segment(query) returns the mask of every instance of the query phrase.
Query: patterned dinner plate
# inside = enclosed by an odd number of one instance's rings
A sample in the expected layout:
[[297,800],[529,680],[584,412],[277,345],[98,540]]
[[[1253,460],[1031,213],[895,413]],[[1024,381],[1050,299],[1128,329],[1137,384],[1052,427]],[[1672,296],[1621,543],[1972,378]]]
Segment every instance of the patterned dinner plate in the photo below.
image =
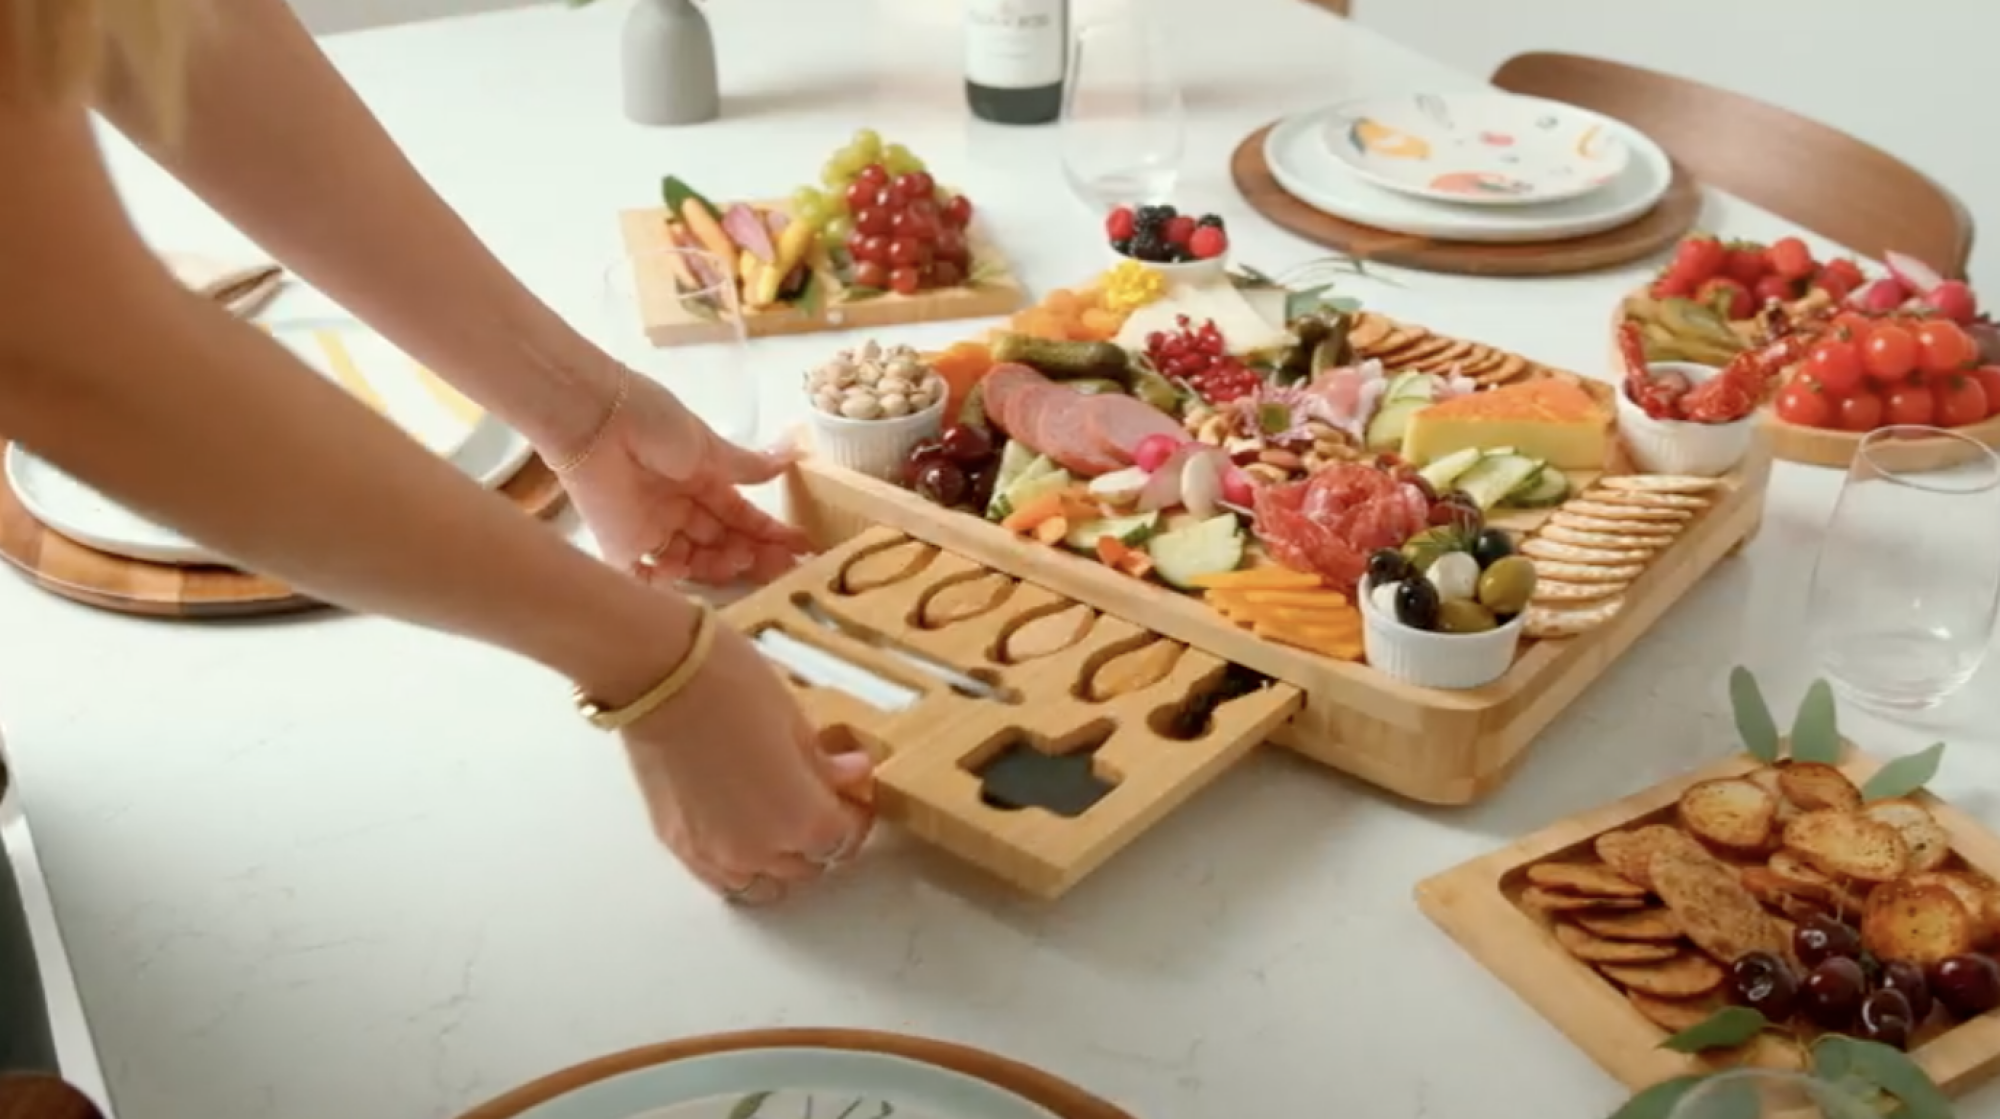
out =
[[[488,489],[504,485],[533,454],[527,440],[353,320],[311,319],[262,324],[275,338],[309,365],[404,430],[410,437]],[[8,445],[4,464],[7,481],[27,511],[45,526],[90,548],[131,559],[178,565],[230,565],[230,560],[110,498],[19,444]]]
[[1359,175],[1384,188],[1436,201],[1477,206],[1530,206],[1576,198],[1600,190],[1616,181],[1633,157],[1620,129],[1603,116],[1557,102],[1493,92],[1422,94],[1362,99],[1336,106],[1327,122],[1323,140],[1333,155]]
[[861,1051],[787,1047],[733,1051],[667,1062],[592,1082],[524,1111],[515,1119],[1057,1119],[1035,1103],[980,1079],[900,1057]]

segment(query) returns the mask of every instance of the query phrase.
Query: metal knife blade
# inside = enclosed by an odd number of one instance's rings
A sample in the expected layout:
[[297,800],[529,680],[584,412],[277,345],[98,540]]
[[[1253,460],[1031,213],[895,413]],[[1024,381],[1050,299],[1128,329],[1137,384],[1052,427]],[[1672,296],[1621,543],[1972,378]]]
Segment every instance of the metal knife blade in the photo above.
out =
[[791,636],[782,630],[773,628],[759,632],[753,640],[766,658],[810,686],[840,691],[876,709],[889,712],[906,710],[921,701],[920,690],[886,678]]
[[808,618],[823,628],[882,650],[915,668],[943,682],[960,695],[1006,703],[1013,703],[1013,697],[999,687],[969,675],[946,662],[860,627],[849,625],[828,611],[816,599],[803,595],[794,602]]

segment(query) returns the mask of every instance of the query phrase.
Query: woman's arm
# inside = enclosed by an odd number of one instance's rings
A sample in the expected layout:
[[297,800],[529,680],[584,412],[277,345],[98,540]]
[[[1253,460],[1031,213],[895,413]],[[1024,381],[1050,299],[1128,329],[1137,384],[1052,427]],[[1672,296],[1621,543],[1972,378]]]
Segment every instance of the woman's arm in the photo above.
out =
[[29,171],[0,175],[0,430],[96,486],[251,566],[345,607],[384,614],[491,643],[543,662],[609,703],[621,703],[643,692],[685,653],[694,616],[687,600],[646,587],[601,564],[468,480],[289,355],[278,343],[179,287],[126,223],[102,164],[82,105],[39,102],[0,82],[0,164]]
[[189,187],[277,258],[529,438],[546,456],[558,462],[587,441],[615,392],[613,372],[602,352],[570,328],[508,272],[425,182],[323,55],[283,0],[227,0],[195,40],[182,135],[171,145],[152,143],[148,116],[128,87],[114,79],[103,102],[106,114]]

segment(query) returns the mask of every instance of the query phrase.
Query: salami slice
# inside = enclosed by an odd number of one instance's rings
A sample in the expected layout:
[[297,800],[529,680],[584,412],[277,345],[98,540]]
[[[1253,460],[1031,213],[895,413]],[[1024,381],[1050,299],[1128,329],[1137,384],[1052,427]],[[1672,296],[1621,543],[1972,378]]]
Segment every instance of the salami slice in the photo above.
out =
[[1118,469],[1121,461],[1101,451],[1093,438],[1087,405],[1091,398],[1052,382],[1042,386],[1024,387],[1009,402],[1010,414],[1019,429],[1017,437],[1073,474],[1093,477]]
[[1090,396],[1085,403],[1087,426],[1097,451],[1120,465],[1128,465],[1134,461],[1136,449],[1148,437],[1161,434],[1180,439],[1185,433],[1173,418],[1135,398],[1113,394]]
[[1002,364],[993,368],[981,380],[981,393],[988,418],[1006,434],[1012,437],[1026,439],[1016,429],[1019,423],[1016,403],[1021,395],[1038,387],[1053,387],[1051,382],[1034,370],[1018,364]]

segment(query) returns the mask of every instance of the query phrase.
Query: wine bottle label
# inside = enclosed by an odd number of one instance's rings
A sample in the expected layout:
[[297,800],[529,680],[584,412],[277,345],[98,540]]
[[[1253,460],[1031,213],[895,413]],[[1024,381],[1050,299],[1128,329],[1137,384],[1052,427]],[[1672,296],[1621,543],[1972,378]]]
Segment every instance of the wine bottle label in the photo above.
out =
[[966,0],[967,24],[966,78],[971,84],[1004,89],[1029,89],[1059,84],[1063,79],[1066,66],[1066,30],[1062,0]]

